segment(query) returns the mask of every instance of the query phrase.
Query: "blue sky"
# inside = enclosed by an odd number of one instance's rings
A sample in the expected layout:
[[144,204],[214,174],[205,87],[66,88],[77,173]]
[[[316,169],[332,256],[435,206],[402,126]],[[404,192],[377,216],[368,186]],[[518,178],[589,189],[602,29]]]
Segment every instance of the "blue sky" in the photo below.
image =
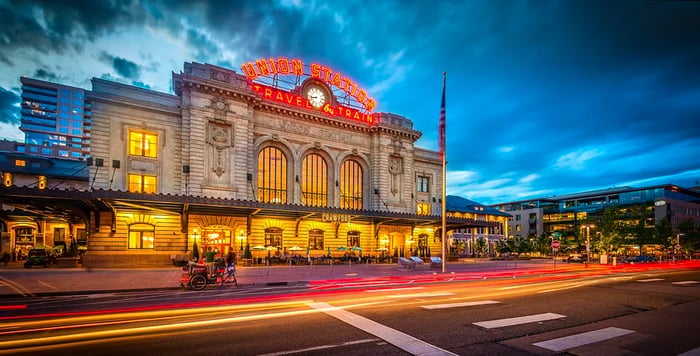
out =
[[447,122],[448,192],[488,204],[622,186],[644,186],[670,183],[690,188],[700,180],[700,2],[634,1],[424,1],[420,0],[340,1],[147,1],[18,1],[0,0],[0,131],[0,138],[23,139],[19,126],[19,76],[27,76],[90,89],[90,77],[100,77],[171,93],[171,72],[180,72],[185,61],[212,63],[240,71],[240,64],[260,58],[287,57],[325,64],[355,79],[378,103],[377,110],[399,114],[411,119],[424,136],[416,143],[421,147],[437,150],[437,132],[443,71],[447,72]]

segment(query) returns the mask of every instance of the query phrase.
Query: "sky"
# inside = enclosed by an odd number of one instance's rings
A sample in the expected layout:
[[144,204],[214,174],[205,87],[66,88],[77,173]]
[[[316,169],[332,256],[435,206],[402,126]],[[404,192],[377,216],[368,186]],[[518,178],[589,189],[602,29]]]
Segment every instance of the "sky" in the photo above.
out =
[[90,89],[90,78],[99,77],[172,94],[172,72],[182,72],[184,62],[209,63],[240,71],[241,64],[260,58],[285,57],[324,64],[356,80],[377,102],[376,111],[396,113],[410,119],[423,134],[416,146],[436,151],[443,73],[447,73],[446,98],[447,194],[458,195],[486,205],[624,186],[641,187],[668,183],[690,188],[700,182],[700,2],[576,0],[566,1],[442,0],[306,1],[299,0],[181,1],[14,1],[0,0],[0,138],[23,141],[19,125],[20,75]]

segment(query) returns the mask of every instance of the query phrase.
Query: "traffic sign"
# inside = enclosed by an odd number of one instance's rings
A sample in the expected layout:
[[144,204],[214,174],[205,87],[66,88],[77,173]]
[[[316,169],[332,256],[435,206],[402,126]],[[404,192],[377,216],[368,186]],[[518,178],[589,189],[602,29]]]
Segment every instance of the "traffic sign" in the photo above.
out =
[[552,249],[553,249],[557,250],[560,246],[560,244],[559,240],[553,240],[551,244]]

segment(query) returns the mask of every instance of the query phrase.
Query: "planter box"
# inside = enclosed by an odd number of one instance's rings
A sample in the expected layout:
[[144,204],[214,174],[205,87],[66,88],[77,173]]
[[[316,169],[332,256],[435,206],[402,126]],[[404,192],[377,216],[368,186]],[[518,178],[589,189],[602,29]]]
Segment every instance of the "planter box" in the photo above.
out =
[[241,260],[242,262],[242,266],[243,266],[247,267],[252,266],[252,259],[243,259]]

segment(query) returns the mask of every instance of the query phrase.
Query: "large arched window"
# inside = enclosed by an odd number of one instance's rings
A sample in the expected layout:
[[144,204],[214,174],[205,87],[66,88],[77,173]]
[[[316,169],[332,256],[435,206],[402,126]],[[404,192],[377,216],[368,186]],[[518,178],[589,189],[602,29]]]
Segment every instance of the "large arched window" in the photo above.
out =
[[320,155],[312,153],[306,156],[302,163],[302,176],[301,180],[302,198],[302,204],[310,206],[327,206],[327,165],[325,160]]
[[358,162],[354,160],[345,160],[341,166],[339,183],[340,187],[340,207],[348,209],[362,209],[363,205],[363,173],[362,168]]
[[274,147],[266,147],[258,154],[258,201],[264,202],[283,203],[287,203],[287,159],[283,152],[278,148]]

